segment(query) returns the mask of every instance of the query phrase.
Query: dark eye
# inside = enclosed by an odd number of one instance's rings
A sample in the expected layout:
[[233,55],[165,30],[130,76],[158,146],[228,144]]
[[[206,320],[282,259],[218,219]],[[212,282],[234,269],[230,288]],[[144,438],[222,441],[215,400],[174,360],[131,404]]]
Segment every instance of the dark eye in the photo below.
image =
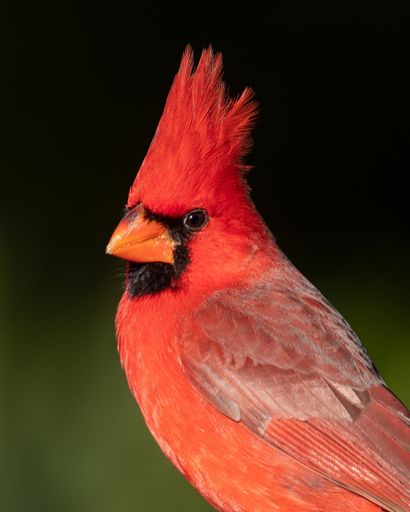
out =
[[187,214],[184,218],[184,223],[185,227],[192,231],[198,231],[202,229],[206,224],[208,220],[208,216],[205,210],[201,209],[195,209]]

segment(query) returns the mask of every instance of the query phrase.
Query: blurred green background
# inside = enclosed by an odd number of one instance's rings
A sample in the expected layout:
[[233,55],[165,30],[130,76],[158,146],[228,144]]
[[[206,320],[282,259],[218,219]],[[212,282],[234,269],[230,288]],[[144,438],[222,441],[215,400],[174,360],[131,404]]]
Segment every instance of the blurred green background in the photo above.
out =
[[255,150],[247,161],[257,168],[249,175],[255,201],[288,256],[340,310],[358,333],[391,389],[406,403],[410,403],[409,373],[410,337],[408,186],[410,136],[409,12],[377,11],[376,7],[343,13],[334,7],[328,13],[285,9],[234,11],[210,8],[197,15],[191,10],[101,2],[97,5],[60,2],[48,5],[22,2],[2,6],[2,117],[0,253],[0,397],[2,402],[0,426],[0,509],[6,511],[205,511],[211,509],[169,464],[151,438],[129,392],[117,357],[113,320],[123,281],[123,264],[104,255],[105,244],[121,215],[127,192],[152,137],[184,46],[190,42],[197,52],[209,43],[224,53],[226,81],[235,95],[247,84],[255,88],[262,114],[255,133]]

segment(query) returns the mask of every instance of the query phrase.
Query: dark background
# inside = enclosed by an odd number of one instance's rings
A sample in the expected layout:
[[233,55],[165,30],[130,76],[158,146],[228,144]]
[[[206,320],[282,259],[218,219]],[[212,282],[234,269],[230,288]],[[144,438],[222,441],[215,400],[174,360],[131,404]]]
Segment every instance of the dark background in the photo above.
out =
[[101,2],[97,5],[56,2],[54,6],[25,2],[1,7],[1,50],[2,118],[0,250],[0,392],[1,405],[0,508],[5,511],[46,511],[211,510],[159,452],[145,427],[127,387],[116,353],[113,319],[123,280],[121,263],[103,255],[106,243],[119,218],[131,183],[150,142],[185,44],[191,43],[197,53],[210,43],[224,54],[226,80],[235,95],[247,84],[254,88],[262,110],[249,163],[257,167],[249,176],[254,200],[288,256],[338,308],[357,331],[390,387],[406,402],[410,402],[409,375],[410,337],[408,187],[410,135],[409,12],[365,8],[347,13],[336,8],[323,14],[310,9],[260,11],[250,4],[245,11],[202,4],[162,9]]

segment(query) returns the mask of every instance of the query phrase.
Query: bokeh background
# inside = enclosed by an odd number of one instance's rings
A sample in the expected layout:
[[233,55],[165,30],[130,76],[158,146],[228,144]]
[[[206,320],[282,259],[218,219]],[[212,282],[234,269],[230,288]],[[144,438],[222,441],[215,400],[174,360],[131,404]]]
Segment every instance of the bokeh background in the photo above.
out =
[[105,245],[120,216],[127,192],[152,137],[184,46],[191,42],[197,53],[210,43],[224,53],[226,81],[234,95],[247,85],[253,86],[262,109],[249,162],[256,167],[249,176],[254,200],[288,256],[332,301],[357,331],[388,384],[408,405],[410,401],[409,196],[410,133],[409,12],[377,10],[375,5],[343,13],[334,5],[329,12],[312,12],[310,2],[301,10],[242,8],[193,4],[185,8],[102,2],[98,4],[58,2],[49,5],[25,1],[2,6],[1,31],[2,121],[0,251],[0,435],[0,509],[6,511],[203,511],[212,510],[163,457],[150,435],[129,392],[117,357],[113,320],[123,281],[122,263],[104,255]]

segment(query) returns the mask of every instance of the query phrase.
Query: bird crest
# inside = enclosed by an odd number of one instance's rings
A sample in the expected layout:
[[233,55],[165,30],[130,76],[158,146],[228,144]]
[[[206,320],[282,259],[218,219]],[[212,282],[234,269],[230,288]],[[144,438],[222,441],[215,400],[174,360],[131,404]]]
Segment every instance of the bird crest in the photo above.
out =
[[192,49],[189,45],[184,52],[178,72],[175,77],[166,101],[165,107],[154,137],[129,194],[128,204],[130,208],[143,199],[150,206],[157,209],[163,205],[175,210],[162,213],[177,214],[177,210],[185,208],[184,198],[196,199],[198,206],[202,195],[207,195],[220,185],[232,181],[241,182],[242,187],[243,156],[249,151],[251,145],[250,134],[257,112],[257,105],[253,98],[253,91],[246,87],[237,99],[229,98],[222,77],[223,67],[221,54],[213,51],[211,47],[203,50],[198,63],[195,69]]

